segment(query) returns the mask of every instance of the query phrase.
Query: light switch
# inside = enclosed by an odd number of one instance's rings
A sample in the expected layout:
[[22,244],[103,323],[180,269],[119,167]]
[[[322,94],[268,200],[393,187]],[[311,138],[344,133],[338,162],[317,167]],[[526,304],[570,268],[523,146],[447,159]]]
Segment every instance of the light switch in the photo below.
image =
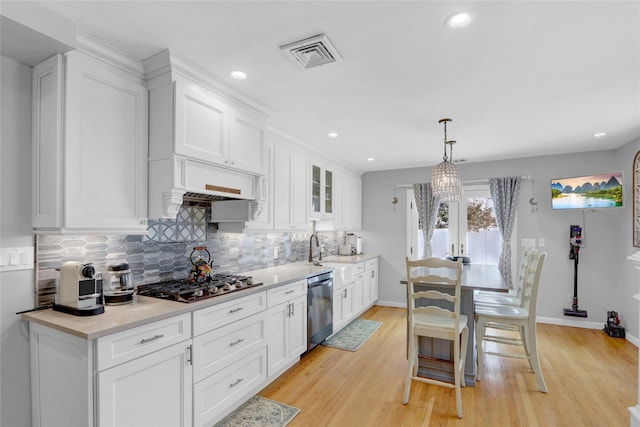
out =
[[20,247],[18,248],[0,248],[0,272],[5,271],[26,270],[30,270],[34,268],[34,247]]
[[527,247],[535,248],[536,241],[534,240],[536,239],[525,239],[523,238],[521,242],[521,246],[524,248],[529,248]]

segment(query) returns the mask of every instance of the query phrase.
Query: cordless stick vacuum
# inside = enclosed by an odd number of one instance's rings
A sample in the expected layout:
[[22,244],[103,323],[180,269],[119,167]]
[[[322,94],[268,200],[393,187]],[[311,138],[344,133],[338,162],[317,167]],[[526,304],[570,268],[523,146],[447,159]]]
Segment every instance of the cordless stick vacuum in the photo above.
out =
[[580,248],[584,246],[584,242],[581,236],[582,230],[580,226],[576,225],[570,225],[570,249],[569,258],[574,260],[574,286],[573,303],[571,309],[567,308],[564,309],[564,315],[567,316],[580,317],[587,318],[587,311],[578,309],[578,274],[579,252]]

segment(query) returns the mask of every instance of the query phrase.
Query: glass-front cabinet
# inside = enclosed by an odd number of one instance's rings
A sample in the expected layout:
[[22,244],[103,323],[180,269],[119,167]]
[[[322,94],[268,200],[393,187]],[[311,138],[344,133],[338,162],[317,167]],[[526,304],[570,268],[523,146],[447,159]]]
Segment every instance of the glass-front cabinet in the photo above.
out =
[[333,217],[333,172],[323,168],[319,165],[313,164],[311,170],[311,210],[310,215],[311,219],[325,219]]

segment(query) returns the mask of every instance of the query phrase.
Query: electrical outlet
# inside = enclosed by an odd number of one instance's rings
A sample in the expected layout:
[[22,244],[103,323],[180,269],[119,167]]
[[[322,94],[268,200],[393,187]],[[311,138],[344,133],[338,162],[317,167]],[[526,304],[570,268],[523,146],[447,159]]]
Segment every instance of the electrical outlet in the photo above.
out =
[[538,240],[538,247],[540,248],[544,248],[546,243],[545,240],[546,239],[541,238],[539,239]]
[[279,258],[279,248],[277,247],[273,247],[273,259],[276,260]]

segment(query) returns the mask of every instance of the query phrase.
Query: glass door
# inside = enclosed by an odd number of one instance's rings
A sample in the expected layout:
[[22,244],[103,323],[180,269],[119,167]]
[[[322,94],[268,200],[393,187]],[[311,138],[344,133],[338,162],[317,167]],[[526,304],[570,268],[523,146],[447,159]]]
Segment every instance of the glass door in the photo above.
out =
[[[470,257],[471,262],[478,264],[490,264],[497,265],[501,239],[497,228],[494,210],[488,186],[464,186],[463,191],[463,200],[459,202],[445,203],[440,204],[432,241],[432,250],[433,256],[444,258],[451,256],[465,256]],[[408,238],[407,255],[412,259],[424,258],[424,247],[423,234],[418,228],[418,216],[412,189],[407,191],[408,206],[407,233]],[[517,235],[514,229],[513,236]]]

